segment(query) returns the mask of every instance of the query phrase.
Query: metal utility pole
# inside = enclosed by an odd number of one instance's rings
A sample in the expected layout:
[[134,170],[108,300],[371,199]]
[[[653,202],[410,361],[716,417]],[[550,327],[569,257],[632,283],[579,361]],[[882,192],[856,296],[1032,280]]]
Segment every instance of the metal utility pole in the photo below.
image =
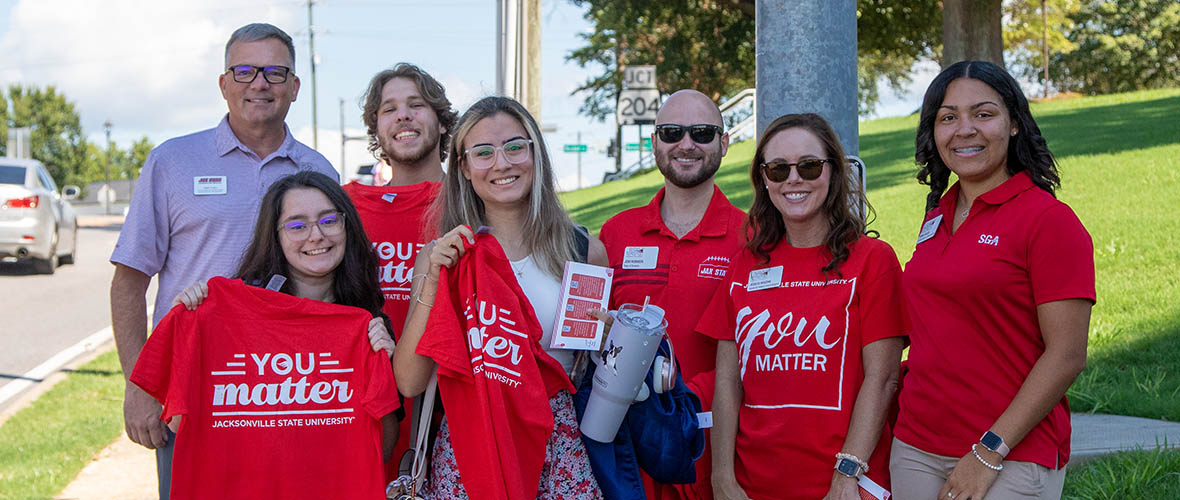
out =
[[859,154],[858,136],[856,0],[796,0],[790,9],[783,9],[778,1],[756,0],[756,49],[757,131],[759,136],[768,124],[785,113],[816,112],[829,121],[848,154]]
[[110,135],[111,133],[112,124],[108,118],[103,124],[105,131],[107,144],[105,178],[105,191],[102,195],[104,199],[102,200],[106,215],[110,215],[110,195],[111,191],[110,180],[110,170],[112,146]]
[[[582,181],[582,153],[580,150],[577,154],[577,185],[578,189],[582,189],[583,186]],[[582,141],[581,131],[578,131],[576,135],[576,144],[581,145]]]
[[314,0],[308,0],[307,4],[308,10],[308,25],[310,57],[312,102],[313,149],[318,149],[317,103],[316,88],[316,55],[314,41],[313,10]]

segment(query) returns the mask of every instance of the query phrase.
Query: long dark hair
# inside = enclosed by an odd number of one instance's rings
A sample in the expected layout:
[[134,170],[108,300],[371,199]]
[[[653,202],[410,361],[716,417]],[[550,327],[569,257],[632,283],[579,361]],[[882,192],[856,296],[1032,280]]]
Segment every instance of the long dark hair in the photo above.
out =
[[[289,266],[279,241],[278,226],[283,200],[288,191],[299,188],[315,189],[323,193],[339,212],[343,213],[346,239],[344,256],[334,272],[332,288],[336,303],[365,309],[376,317],[385,317],[381,311],[385,300],[379,286],[376,271],[378,263],[354,205],[340,186],[328,176],[312,171],[302,171],[280,179],[271,185],[262,200],[251,243],[243,255],[236,277],[248,283],[264,286],[274,274],[289,276]],[[279,291],[293,295],[294,286],[289,279]]]
[[851,170],[837,136],[825,119],[818,114],[807,113],[784,115],[773,121],[764,131],[758,140],[750,170],[750,176],[753,186],[754,198],[745,223],[747,233],[752,235],[745,247],[765,262],[769,260],[769,255],[787,236],[787,230],[782,217],[771,201],[760,167],[765,160],[765,150],[770,139],[782,131],[795,128],[806,130],[816,136],[824,146],[826,157],[831,159],[828,191],[822,207],[830,229],[824,244],[832,259],[822,268],[823,273],[839,272],[839,267],[850,255],[849,247],[866,232],[866,219],[858,212],[861,206],[865,206],[869,214],[873,213],[861,187],[853,187],[850,182]]
[[986,61],[960,61],[943,70],[931,83],[925,94],[915,141],[915,161],[921,167],[917,175],[918,182],[931,187],[926,202],[926,211],[936,208],[942,195],[948,187],[950,171],[939,154],[934,137],[935,118],[951,82],[960,78],[970,78],[985,83],[1000,95],[1011,119],[1017,129],[1017,134],[1009,140],[1006,169],[1011,176],[1025,170],[1035,185],[1053,195],[1060,182],[1056,161],[1030,112],[1027,99],[1014,78],[1001,67]]

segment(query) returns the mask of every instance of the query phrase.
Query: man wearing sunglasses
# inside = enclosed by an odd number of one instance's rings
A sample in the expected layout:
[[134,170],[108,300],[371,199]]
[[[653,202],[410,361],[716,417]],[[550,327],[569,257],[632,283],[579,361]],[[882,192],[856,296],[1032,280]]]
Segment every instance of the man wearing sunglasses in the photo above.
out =
[[[111,287],[112,326],[124,373],[129,375],[146,340],[146,295],[152,275],[158,275],[158,288],[153,315],[153,326],[169,311],[173,299],[189,284],[235,273],[239,258],[249,243],[262,197],[272,182],[301,170],[314,170],[338,180],[338,173],[324,157],[293,138],[284,120],[300,86],[294,71],[295,52],[290,36],[270,24],[249,24],[235,31],[226,44],[224,68],[218,82],[229,111],[217,127],[166,141],[150,153],[141,172],[117,245],[110,259],[116,268]],[[129,381],[125,387],[124,409],[125,429],[131,440],[156,451],[160,498],[169,498],[173,434],[160,422],[161,404]]]
[[[740,229],[746,214],[732,204],[714,183],[714,176],[728,148],[729,136],[724,132],[722,117],[716,103],[696,90],[681,90],[669,96],[658,112],[652,142],[656,164],[665,178],[664,186],[647,205],[622,212],[604,223],[600,235],[615,273],[611,301],[612,309],[623,303],[643,304],[646,298],[668,311],[668,333],[674,345],[682,379],[700,399],[705,413],[711,406],[716,343],[692,331],[710,297],[728,271],[730,259],[745,243]],[[649,498],[670,499],[712,499],[710,458],[706,447],[705,454],[695,461],[695,484],[648,484]],[[709,417],[704,417],[700,428],[708,427]],[[690,464],[695,457],[678,457]]]

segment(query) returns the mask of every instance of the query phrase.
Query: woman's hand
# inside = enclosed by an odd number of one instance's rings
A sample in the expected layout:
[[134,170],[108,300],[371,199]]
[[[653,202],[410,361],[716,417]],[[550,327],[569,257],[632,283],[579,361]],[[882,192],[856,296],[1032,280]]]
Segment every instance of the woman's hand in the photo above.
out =
[[614,317],[604,310],[596,309],[588,312],[588,314],[598,320],[603,321],[604,325],[604,334],[600,345],[597,350],[601,351],[605,347],[605,344],[614,321]]
[[373,317],[368,326],[368,337],[372,348],[374,352],[382,349],[386,350],[389,358],[392,359],[395,347],[395,343],[386,328],[383,319],[379,317]]
[[859,495],[857,479],[852,477],[846,476],[838,472],[834,472],[830,488],[823,500],[859,500]]
[[179,294],[174,300],[172,304],[173,307],[179,304],[183,304],[187,310],[191,311],[196,309],[208,295],[208,288],[205,281],[199,281],[190,286]]
[[442,267],[453,267],[465,253],[466,249],[463,243],[464,237],[469,243],[474,244],[474,232],[466,224],[456,227],[433,242],[429,259],[429,267],[427,273],[427,278],[436,282],[439,276],[439,272]]
[[[938,498],[948,500],[952,498],[956,500],[982,500],[1000,473],[986,466],[969,451],[957,464],[939,492]],[[976,445],[975,450],[992,465],[1001,465],[1002,459],[999,454]]]

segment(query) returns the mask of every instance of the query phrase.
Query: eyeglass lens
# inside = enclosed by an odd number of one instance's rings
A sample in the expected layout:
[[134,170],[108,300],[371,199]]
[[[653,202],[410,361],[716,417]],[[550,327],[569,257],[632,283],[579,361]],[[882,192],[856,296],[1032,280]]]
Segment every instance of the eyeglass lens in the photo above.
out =
[[229,68],[236,82],[249,84],[255,80],[260,71],[267,83],[277,84],[286,82],[290,69],[283,66],[269,66],[263,67],[248,65],[238,65]]
[[[326,236],[332,236],[340,234],[344,230],[343,218],[343,214],[337,213],[324,216],[313,224],[319,227],[321,233]],[[281,228],[288,236],[295,240],[300,240],[308,238],[311,232],[312,223],[300,220],[293,220],[282,225]]]
[[791,163],[784,160],[773,160],[763,163],[762,168],[770,181],[777,182],[781,182],[786,181],[789,177],[792,166],[794,166],[800,178],[804,180],[813,180],[819,177],[822,173],[823,165],[829,160],[812,158],[799,161],[796,163]]
[[700,124],[688,126],[676,124],[665,124],[657,126],[657,135],[662,142],[670,144],[678,142],[684,137],[684,133],[687,131],[692,141],[698,144],[708,144],[712,142],[717,135],[721,133],[721,128],[715,125],[704,124]]
[[483,169],[492,167],[495,163],[497,151],[502,151],[507,161],[512,164],[517,164],[522,163],[529,158],[529,144],[532,141],[521,139],[507,142],[502,147],[496,147],[489,145],[482,145],[471,148],[467,152],[473,167]]

